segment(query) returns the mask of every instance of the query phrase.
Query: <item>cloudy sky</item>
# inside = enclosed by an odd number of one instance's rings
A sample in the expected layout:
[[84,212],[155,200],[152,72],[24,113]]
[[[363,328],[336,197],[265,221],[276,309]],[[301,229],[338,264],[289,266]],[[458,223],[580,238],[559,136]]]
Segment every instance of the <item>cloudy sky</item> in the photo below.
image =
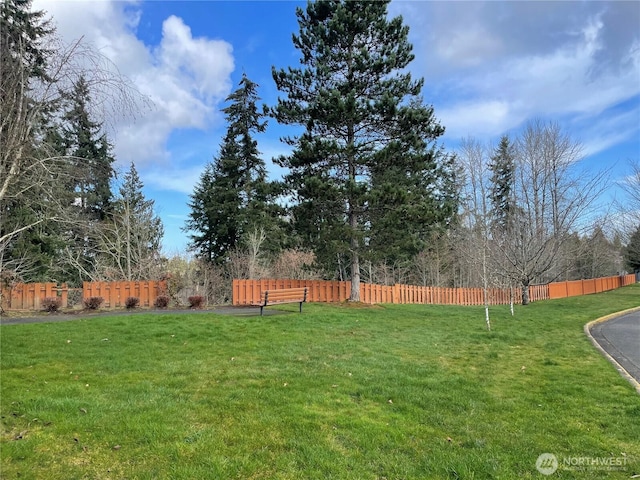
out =
[[[415,76],[425,77],[424,97],[447,130],[442,141],[453,150],[461,138],[471,136],[485,142],[495,142],[503,133],[515,133],[530,119],[554,120],[584,145],[584,168],[595,170],[612,167],[612,182],[622,182],[629,171],[629,160],[640,161],[640,1],[553,1],[430,2],[394,0],[389,7],[390,16],[402,15],[409,27],[416,58],[410,67]],[[153,103],[134,119],[114,119],[110,134],[120,170],[134,160],[143,180],[147,197],[154,199],[165,226],[164,250],[170,254],[184,251],[188,240],[181,230],[188,213],[189,195],[203,170],[217,152],[226,127],[220,111],[228,94],[235,89],[243,73],[260,85],[259,93],[264,103],[274,105],[278,96],[270,69],[297,65],[299,56],[290,39],[298,30],[294,8],[307,2],[277,1],[220,1],[34,0],[34,9],[46,10],[56,23],[59,33],[67,43],[81,37],[110,59]],[[257,137],[260,149],[269,164],[272,157],[288,150],[278,141],[285,131],[271,120],[266,133]],[[269,168],[274,178],[282,173],[273,165]]]

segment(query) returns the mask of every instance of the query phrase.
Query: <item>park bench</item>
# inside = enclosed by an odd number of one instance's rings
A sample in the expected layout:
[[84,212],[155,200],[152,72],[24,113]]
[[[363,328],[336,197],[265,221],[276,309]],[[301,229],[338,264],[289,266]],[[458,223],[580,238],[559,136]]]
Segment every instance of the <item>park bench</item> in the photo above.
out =
[[276,289],[263,291],[261,294],[260,301],[256,306],[260,306],[260,314],[262,317],[264,307],[281,304],[290,303],[299,303],[300,312],[302,312],[302,303],[306,302],[308,289],[305,287],[300,288],[296,288]]

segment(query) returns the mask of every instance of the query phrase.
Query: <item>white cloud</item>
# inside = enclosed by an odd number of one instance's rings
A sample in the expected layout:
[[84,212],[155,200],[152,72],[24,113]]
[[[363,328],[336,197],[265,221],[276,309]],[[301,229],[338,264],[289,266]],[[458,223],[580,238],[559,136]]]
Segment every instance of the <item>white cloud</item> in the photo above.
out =
[[156,189],[167,190],[188,194],[192,194],[195,186],[198,182],[202,173],[204,170],[204,166],[198,165],[186,167],[184,166],[172,165],[162,169],[155,169],[144,172],[145,184],[153,185]]
[[449,36],[439,39],[436,43],[436,53],[443,60],[460,67],[472,67],[482,64],[484,60],[498,54],[502,49],[502,44],[501,40],[493,35],[485,29],[479,26],[473,26],[470,28],[461,28],[456,31],[451,32]]
[[231,45],[225,41],[202,38],[193,38],[189,27],[185,25],[181,19],[172,15],[163,22],[163,38],[158,56],[165,67],[174,77],[190,80],[192,89],[197,91],[204,99],[217,99],[224,98],[230,90],[230,83],[229,76],[234,67]]
[[225,41],[193,36],[189,27],[178,17],[170,16],[163,22],[162,39],[157,47],[147,46],[135,36],[135,30],[141,17],[137,2],[116,0],[85,2],[35,0],[32,8],[46,10],[53,18],[63,39],[70,42],[82,36],[113,62],[120,72],[130,78],[138,90],[154,103],[152,108],[141,111],[135,121],[128,119],[116,120],[112,134],[117,158],[122,163],[133,161],[139,164],[156,163],[166,164],[171,158],[165,147],[168,137],[174,129],[206,129],[218,113],[218,105],[231,91],[230,76],[234,68],[232,46]]
[[461,138],[469,135],[475,137],[493,136],[507,130],[515,123],[519,123],[521,119],[516,118],[510,106],[506,101],[496,100],[475,100],[462,103],[458,103],[448,108],[437,109],[436,114],[440,121],[446,128],[447,136],[455,138]]
[[[583,132],[581,140],[584,146],[583,153],[585,157],[591,156],[636,136],[640,122],[640,113],[637,109],[624,112],[616,113],[612,113],[606,116],[606,119],[602,120],[596,124],[589,122],[590,119],[579,123],[587,125],[577,128]],[[623,160],[617,158],[613,160]]]
[[449,138],[472,136],[493,137],[516,128],[529,119],[538,117],[565,120],[571,124],[588,125],[593,133],[607,130],[608,138],[603,134],[590,137],[589,151],[594,152],[628,139],[638,132],[637,116],[620,116],[615,120],[618,130],[610,130],[612,109],[640,94],[640,31],[630,27],[640,20],[639,10],[624,2],[599,3],[595,2],[413,2],[393,1],[390,9],[393,15],[401,14],[410,26],[410,37],[415,46],[416,60],[411,67],[415,73],[426,78],[425,98],[435,106],[435,113],[445,127]]

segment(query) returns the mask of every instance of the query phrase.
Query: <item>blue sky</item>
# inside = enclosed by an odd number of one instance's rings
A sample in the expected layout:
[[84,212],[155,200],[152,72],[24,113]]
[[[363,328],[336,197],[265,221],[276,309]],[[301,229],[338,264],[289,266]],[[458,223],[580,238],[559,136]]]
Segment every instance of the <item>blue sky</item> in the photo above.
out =
[[[612,185],[603,203],[610,203],[612,196],[624,204],[624,197],[616,187],[630,171],[629,161],[640,161],[640,2],[498,2],[426,2],[393,0],[389,7],[390,16],[402,15],[409,28],[416,58],[410,68],[415,77],[425,77],[423,94],[446,129],[443,144],[453,150],[461,138],[471,136],[485,142],[495,142],[503,133],[516,133],[529,119],[555,120],[584,146],[583,167],[595,172],[611,166]],[[65,42],[80,38],[96,47],[152,101],[152,107],[141,111],[135,120],[117,117],[108,126],[120,170],[134,160],[145,186],[145,196],[154,200],[165,227],[164,249],[169,255],[185,251],[188,237],[180,230],[189,212],[188,197],[205,166],[216,153],[226,128],[221,110],[227,95],[236,88],[243,73],[260,85],[259,94],[265,104],[274,105],[278,96],[271,74],[271,67],[296,66],[299,57],[290,39],[298,30],[295,9],[307,2],[277,1],[110,1],[34,0],[34,8],[48,11]],[[278,139],[286,132],[271,119],[267,131],[256,139],[274,178],[282,173],[269,159],[288,150]]]

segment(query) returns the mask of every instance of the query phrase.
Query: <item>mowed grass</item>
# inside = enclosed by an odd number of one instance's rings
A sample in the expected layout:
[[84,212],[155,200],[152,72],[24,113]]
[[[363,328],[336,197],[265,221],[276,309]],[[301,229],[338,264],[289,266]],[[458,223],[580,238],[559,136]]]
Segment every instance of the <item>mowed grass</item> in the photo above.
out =
[[[491,308],[493,331],[486,332],[482,307],[306,305],[301,316],[295,304],[282,308],[290,311],[263,317],[239,317],[208,314],[142,314],[1,327],[1,412],[0,477],[6,479],[401,479],[627,478],[640,473],[640,396],[593,347],[582,331],[585,323],[602,315],[640,305],[640,284],[603,294],[517,306],[514,318],[506,306]],[[562,465],[563,457],[624,458],[624,465],[616,470]],[[545,451],[556,455],[562,464],[552,477],[544,477],[535,469],[536,458]]]

